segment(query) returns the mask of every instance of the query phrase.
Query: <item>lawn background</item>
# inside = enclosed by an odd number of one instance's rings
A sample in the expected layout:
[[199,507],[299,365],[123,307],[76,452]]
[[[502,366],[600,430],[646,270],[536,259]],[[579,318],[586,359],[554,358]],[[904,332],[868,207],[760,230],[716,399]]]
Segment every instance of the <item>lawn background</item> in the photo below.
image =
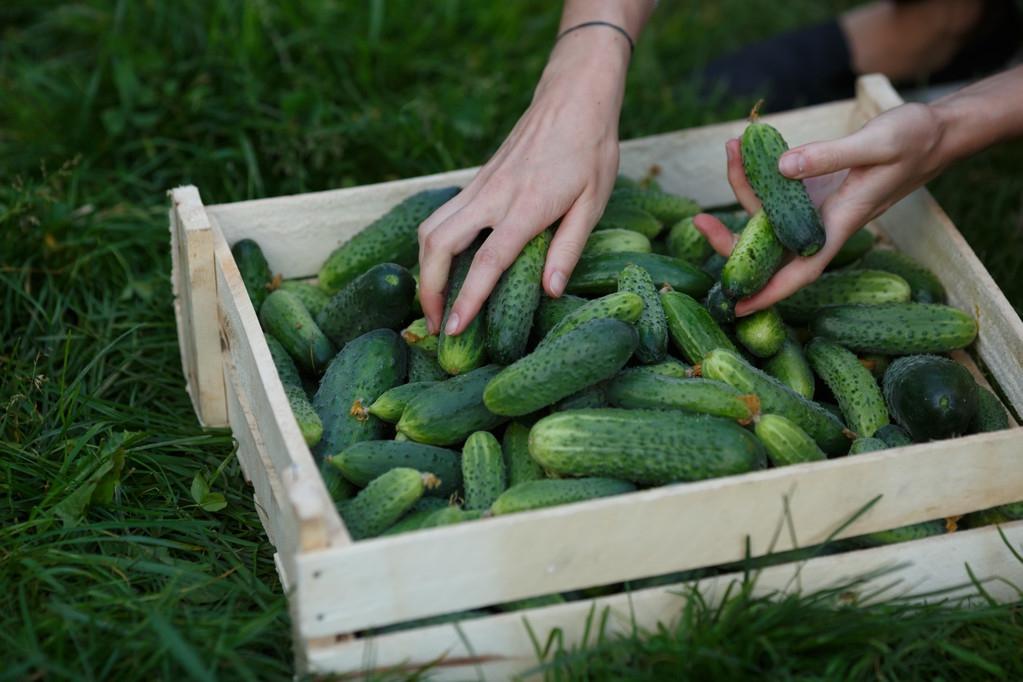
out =
[[[0,679],[283,678],[290,674],[289,623],[271,555],[233,455],[229,432],[199,430],[183,387],[171,303],[165,190],[180,184],[196,184],[208,204],[378,182],[484,163],[528,103],[557,24],[558,3],[540,2],[211,0],[170,2],[151,0],[60,2],[9,0],[0,7],[0,463]],[[824,18],[846,3],[725,1],[713,3],[663,2],[636,52],[620,128],[623,139],[734,118],[743,107],[709,108],[696,101],[686,74],[714,54],[791,26]],[[963,163],[932,184],[932,188],[1019,311],[1023,305],[1023,281],[1017,274],[1023,251],[1023,144],[1016,142]],[[126,457],[115,504],[77,516],[73,493],[115,449]],[[194,501],[203,484],[225,497],[226,508],[207,496],[205,509]]]

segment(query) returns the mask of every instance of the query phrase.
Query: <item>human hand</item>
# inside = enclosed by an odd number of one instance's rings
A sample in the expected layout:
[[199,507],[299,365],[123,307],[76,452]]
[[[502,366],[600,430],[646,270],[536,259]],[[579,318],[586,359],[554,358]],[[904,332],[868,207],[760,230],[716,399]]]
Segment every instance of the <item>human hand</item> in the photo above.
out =
[[[905,104],[879,115],[855,133],[835,140],[811,143],[786,151],[779,160],[779,171],[785,176],[804,181],[811,200],[818,208],[827,233],[826,245],[810,257],[794,257],[778,271],[760,291],[736,305],[736,316],[743,316],[771,306],[818,278],[847,239],[855,232],[899,200],[937,175],[951,159],[943,144],[945,125],[933,108],[922,104]],[[748,182],[742,165],[739,139],[726,142],[729,182],[740,204],[751,214],[760,208],[760,203]],[[729,255],[737,238],[719,220],[702,213],[693,222],[719,254]]]

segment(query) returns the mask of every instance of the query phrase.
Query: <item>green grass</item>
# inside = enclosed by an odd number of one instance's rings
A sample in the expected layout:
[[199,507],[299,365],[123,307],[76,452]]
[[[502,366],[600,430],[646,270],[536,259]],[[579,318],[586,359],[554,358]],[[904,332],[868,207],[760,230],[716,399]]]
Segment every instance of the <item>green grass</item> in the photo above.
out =
[[[405,2],[81,1],[13,0],[0,9],[0,517],[0,679],[285,678],[290,674],[289,619],[267,544],[233,455],[230,434],[198,429],[183,387],[171,303],[165,196],[167,187],[194,182],[210,203],[363,184],[483,163],[527,105],[557,22],[555,3]],[[715,53],[797,23],[822,18],[832,10],[824,2],[752,3],[730,0],[719,3],[664,3],[637,49],[622,119],[622,138],[699,125],[741,112],[700,106],[686,82],[687,71]],[[1023,282],[1019,281],[1023,147],[1016,143],[967,163],[935,183],[936,192],[1019,310],[1023,303]],[[625,664],[654,672],[682,655],[685,636],[723,658],[737,656],[739,629],[715,631],[700,619],[689,629],[599,653],[609,675]],[[1007,613],[976,612],[976,629],[944,629],[941,640],[968,650]],[[123,454],[124,466],[112,505],[81,508],[114,460]],[[787,646],[785,671],[811,660],[806,651]],[[897,627],[879,633],[878,651],[896,651]],[[226,505],[192,493],[197,474]],[[1012,673],[1016,664],[992,648],[983,654]]]

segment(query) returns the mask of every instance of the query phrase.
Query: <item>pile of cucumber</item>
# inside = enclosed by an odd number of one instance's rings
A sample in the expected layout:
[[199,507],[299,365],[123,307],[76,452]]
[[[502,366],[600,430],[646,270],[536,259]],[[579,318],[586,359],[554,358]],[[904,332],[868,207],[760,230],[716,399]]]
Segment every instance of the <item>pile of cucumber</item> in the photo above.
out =
[[[901,253],[876,248],[871,234],[863,230],[847,242],[830,272],[774,308],[736,320],[733,304],[763,287],[789,251],[809,255],[822,247],[825,233],[801,183],[785,179],[775,169],[785,140],[771,127],[753,122],[742,141],[747,173],[765,208],[755,215],[719,214],[740,236],[730,258],[718,257],[691,221],[700,208],[691,200],[621,177],[561,299],[544,296],[540,279],[551,235],[546,230],[532,240],[502,277],[480,314],[460,336],[429,335],[417,299],[416,226],[458,189],[427,190],[405,200],[328,256],[315,283],[275,279],[258,245],[248,239],[234,244],[233,251],[297,421],[353,538],[364,539],[623,493],[644,487],[712,478],[1008,427],[1008,418],[1000,400],[945,354],[973,343],[978,323],[965,312],[946,305],[944,288],[934,275]],[[479,239],[453,263],[448,299],[450,309],[479,246]],[[942,522],[902,529],[907,538],[944,530]],[[1023,516],[1023,504],[998,511]]]

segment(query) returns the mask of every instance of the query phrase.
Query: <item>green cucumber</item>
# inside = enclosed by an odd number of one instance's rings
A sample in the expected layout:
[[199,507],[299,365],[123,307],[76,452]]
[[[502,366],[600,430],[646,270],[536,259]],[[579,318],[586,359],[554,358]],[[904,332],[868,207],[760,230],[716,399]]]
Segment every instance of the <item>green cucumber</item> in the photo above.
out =
[[779,351],[762,366],[764,371],[806,399],[813,399],[815,387],[814,376],[800,344],[789,334]]
[[961,365],[947,358],[933,355],[914,355],[898,358],[891,363],[883,379],[884,397],[891,415],[917,442],[947,438],[967,433],[977,411],[978,388],[969,371]]
[[375,479],[352,499],[339,503],[338,508],[346,526],[353,539],[358,540],[376,536],[395,524],[424,493],[428,489],[437,485],[437,478],[430,473],[424,473],[408,468],[394,468]]
[[530,427],[518,421],[513,421],[506,427],[502,441],[502,448],[506,471],[506,477],[508,488],[527,481],[543,479],[545,476],[541,468],[531,457],[528,450],[528,442]]
[[666,316],[669,332],[674,343],[688,360],[694,364],[701,362],[706,354],[717,347],[735,350],[734,344],[717,324],[706,309],[697,301],[684,293],[672,291],[661,291],[660,296]]
[[881,427],[889,423],[888,411],[879,386],[870,371],[862,365],[855,355],[841,346],[821,338],[815,338],[806,346],[806,355],[812,368],[831,390],[842,411],[845,424],[860,437],[871,437]]
[[781,265],[784,249],[764,211],[757,211],[750,220],[741,234],[721,272],[721,283],[725,293],[733,299],[745,298],[760,291]]
[[597,256],[581,258],[568,282],[568,292],[575,294],[604,294],[614,292],[617,287],[619,273],[629,264],[635,264],[647,270],[656,286],[660,287],[667,286],[672,289],[698,297],[705,295],[713,283],[712,279],[696,267],[684,261],[664,255],[637,253],[613,253]]
[[873,437],[860,437],[853,441],[848,454],[850,455],[861,454],[887,449],[888,445],[881,439]]
[[947,532],[945,521],[940,520],[934,520],[867,534],[849,539],[855,546],[867,548],[916,540],[943,534]]
[[573,311],[588,303],[587,299],[577,296],[565,294],[558,298],[550,298],[546,296],[542,296],[534,317],[533,330],[533,339],[541,340],[565,317]]
[[765,454],[760,442],[747,430],[727,419],[670,411],[605,408],[556,413],[540,420],[530,432],[529,450],[532,457],[547,471],[562,476],[604,476],[645,484],[663,484],[680,481],[691,481],[743,473],[762,468],[765,463]]
[[743,210],[736,211],[715,211],[709,214],[721,221],[733,234],[740,234],[752,216]]
[[619,188],[613,191],[607,204],[612,207],[627,206],[636,207],[648,212],[661,222],[672,224],[699,213],[700,207],[694,200],[654,189]]
[[618,320],[607,318],[591,320],[539,347],[533,352],[504,369],[488,383],[484,392],[484,404],[495,414],[514,416],[526,415],[595,383],[611,377],[621,369],[633,354],[638,344],[638,335],[633,327]]
[[692,217],[688,217],[676,223],[670,228],[666,240],[666,251],[668,255],[688,262],[694,265],[700,265],[715,251],[701,232],[696,228]]
[[955,308],[938,304],[908,303],[890,303],[870,306],[837,306],[821,312],[813,321],[812,328],[815,335],[828,338],[852,350],[888,354],[939,353],[966,347],[976,338],[978,328],[977,321],[968,314]]
[[594,228],[595,232],[612,229],[633,231],[649,239],[656,237],[662,231],[662,225],[660,221],[648,212],[640,208],[632,206],[608,204],[604,212]]
[[461,463],[465,497],[464,509],[486,511],[507,487],[506,470],[501,445],[490,432],[479,431],[470,435],[463,446]]
[[714,284],[708,293],[705,305],[714,320],[719,324],[731,324],[735,322],[735,312],[736,300],[730,297],[726,294],[720,281]]
[[635,324],[639,339],[639,344],[636,350],[636,357],[643,364],[659,363],[666,356],[668,331],[664,310],[657,291],[647,271],[635,265],[628,265],[621,272],[619,278],[619,290],[634,293],[642,298],[642,311]]
[[425,496],[421,498],[410,508],[409,513],[413,513],[423,511],[434,511],[452,506],[450,501],[444,498],[433,496]]
[[340,347],[352,339],[372,330],[383,328],[398,330],[411,313],[415,286],[414,280],[407,269],[393,263],[382,263],[371,268],[354,279],[332,297],[317,317],[317,324],[330,339]]
[[299,366],[308,373],[315,374],[321,373],[336,351],[329,339],[319,328],[301,301],[287,291],[277,290],[268,295],[260,308],[259,315],[261,324],[266,333],[277,339]]
[[596,319],[615,319],[630,324],[636,323],[641,317],[644,310],[645,302],[642,296],[635,292],[629,291],[619,291],[587,302],[565,315],[541,340],[537,347],[547,344],[590,321]]
[[[421,529],[437,512],[435,509],[419,510],[410,509],[399,521],[380,534],[382,536],[388,536],[395,535]],[[424,498],[419,499],[441,499],[439,498]]]
[[577,409],[604,407],[608,406],[606,382],[599,382],[572,394],[560,400],[550,407],[552,411],[563,411]]
[[895,251],[878,249],[865,254],[857,265],[858,268],[865,269],[886,271],[902,277],[910,286],[912,300],[921,303],[946,303],[947,295],[944,286],[934,273],[905,254]]
[[419,348],[413,347],[409,349],[409,362],[408,377],[409,383],[418,383],[426,381],[445,381],[449,376],[440,366],[434,356]]
[[419,317],[402,330],[401,335],[410,348],[417,348],[436,357],[438,337],[434,334],[430,334],[427,325],[425,318]]
[[280,283],[279,289],[287,291],[299,299],[313,317],[316,318],[329,301],[331,297],[321,289],[307,282],[296,280],[286,280]]
[[758,410],[759,402],[756,396],[743,394],[731,386],[722,382],[703,378],[677,378],[631,368],[620,373],[608,382],[607,391],[608,401],[612,406],[631,409],[675,409],[727,418],[746,424],[750,423]]
[[650,253],[652,249],[651,242],[646,236],[638,232],[616,228],[610,228],[592,232],[588,239],[582,253],[583,256],[596,256],[609,253],[627,252]]
[[434,474],[440,481],[428,494],[445,498],[454,493],[462,483],[462,469],[458,453],[444,448],[407,441],[374,440],[355,443],[326,460],[339,470],[346,479],[358,486],[365,486],[374,479],[392,469],[403,467]]
[[708,275],[713,280],[719,280],[722,274],[723,268],[727,261],[727,257],[715,252],[700,267],[701,271]]
[[757,419],[754,430],[756,435],[764,445],[772,465],[777,467],[806,462],[825,460],[826,456],[814,440],[800,427],[782,415],[772,414],[764,414]]
[[978,397],[977,410],[969,428],[969,433],[977,433],[998,431],[1010,428],[1008,416],[1005,408],[995,394],[990,390],[978,384]]
[[295,386],[302,387],[302,380],[296,365],[294,361],[280,342],[272,336],[264,333],[264,337],[270,352],[272,360],[274,364],[281,382],[285,387],[290,386]]
[[377,417],[386,422],[394,424],[399,420],[406,405],[414,397],[428,388],[436,385],[439,381],[423,381],[403,384],[387,390],[376,399],[368,408],[368,413]]
[[633,369],[640,371],[678,378],[687,378],[695,376],[693,368],[685,363],[673,357],[668,356],[662,362]]
[[533,322],[533,317],[542,295],[541,279],[551,236],[550,230],[544,230],[528,242],[512,264],[502,275],[486,304],[486,348],[492,361],[499,364],[511,364],[525,353]]
[[605,478],[545,479],[522,482],[509,488],[497,498],[490,510],[493,515],[501,515],[529,511],[537,509],[627,493],[635,490],[635,486],[625,481]]
[[417,262],[419,246],[417,232],[419,225],[460,190],[456,186],[438,189],[425,190],[408,197],[332,252],[319,271],[318,279],[320,286],[330,293],[338,291],[361,274],[380,263],[392,262],[409,268]]
[[461,333],[456,336],[448,336],[444,330],[453,305],[458,296],[472,263],[475,254],[483,243],[483,237],[478,237],[468,248],[455,257],[451,271],[443,318],[438,338],[437,360],[440,365],[448,374],[457,375],[476,369],[486,363],[486,335],[485,309],[481,309],[477,315]]
[[783,176],[778,169],[779,158],[788,149],[788,145],[778,130],[768,124],[758,121],[755,108],[750,121],[741,138],[741,153],[744,169],[750,185],[761,202],[779,240],[785,247],[801,256],[809,256],[819,251],[825,244],[826,234],[818,212],[810,200],[803,182]]
[[[873,247],[875,237],[870,231],[865,228],[861,228],[855,232],[845,241],[827,267],[832,268],[840,268],[851,264],[859,259]],[[868,268],[883,270],[886,268]]]
[[773,306],[741,318],[736,322],[735,329],[737,339],[752,354],[761,358],[769,358],[778,353],[787,339],[787,332],[781,317]]
[[701,365],[702,376],[723,381],[745,393],[753,393],[759,397],[762,412],[779,414],[791,420],[811,436],[827,455],[837,455],[846,453],[850,442],[842,422],[820,405],[805,398],[778,380],[754,367],[733,350],[718,348],[707,354]]
[[422,392],[408,403],[396,428],[414,441],[435,445],[451,445],[462,441],[475,431],[493,429],[508,419],[489,411],[483,401],[484,389],[489,381],[502,370],[499,365],[488,365],[447,380]]
[[290,406],[306,443],[310,447],[316,446],[322,436],[323,430],[322,421],[314,409],[302,385],[300,376],[293,360],[281,344],[271,336],[266,336],[266,341]]
[[241,239],[232,246],[231,251],[242,278],[246,291],[255,310],[259,312],[270,290],[274,277],[267,261],[258,243],[250,239]]
[[842,270],[827,273],[777,304],[780,312],[787,321],[803,323],[811,321],[821,312],[833,306],[850,305],[872,305],[910,301],[910,287],[904,279],[891,273],[874,270]]
[[896,424],[888,424],[879,428],[875,433],[873,437],[878,439],[885,443],[887,447],[891,448],[907,446],[913,444],[913,440],[905,430]]

